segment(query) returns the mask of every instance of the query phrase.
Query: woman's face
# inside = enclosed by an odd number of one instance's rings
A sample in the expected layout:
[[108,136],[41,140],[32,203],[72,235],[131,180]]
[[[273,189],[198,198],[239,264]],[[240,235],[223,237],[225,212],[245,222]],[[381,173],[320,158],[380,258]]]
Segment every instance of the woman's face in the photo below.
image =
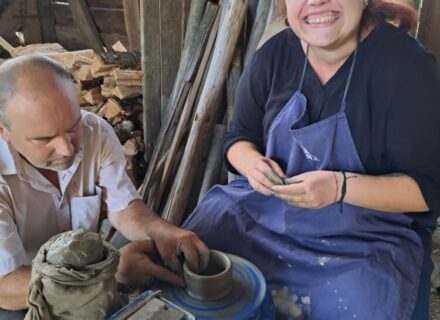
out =
[[363,10],[365,7],[364,0],[286,0],[287,14],[288,21],[291,27],[297,36],[312,47],[335,50],[350,43],[356,44],[358,32]]

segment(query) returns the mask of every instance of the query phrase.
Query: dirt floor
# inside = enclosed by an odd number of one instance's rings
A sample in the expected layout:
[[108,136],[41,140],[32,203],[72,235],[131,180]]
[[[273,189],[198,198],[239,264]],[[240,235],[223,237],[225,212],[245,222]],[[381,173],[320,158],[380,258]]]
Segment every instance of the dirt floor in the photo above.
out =
[[436,293],[433,293],[431,296],[430,309],[430,320],[440,320],[440,295]]

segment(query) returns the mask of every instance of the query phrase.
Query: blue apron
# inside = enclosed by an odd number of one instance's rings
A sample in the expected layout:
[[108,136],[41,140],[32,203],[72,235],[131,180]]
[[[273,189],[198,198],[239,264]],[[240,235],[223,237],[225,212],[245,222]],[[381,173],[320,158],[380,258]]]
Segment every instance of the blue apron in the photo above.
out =
[[[213,187],[182,226],[193,231],[210,247],[237,254],[253,262],[262,270],[278,311],[291,319],[321,319],[325,320],[364,319],[397,319],[401,320],[410,319],[416,302],[423,257],[423,248],[420,238],[411,227],[412,219],[403,214],[382,212],[345,204],[341,209],[337,203],[320,209],[307,209],[294,207],[273,196],[265,196],[253,190],[246,179],[239,179],[227,185]],[[301,91],[307,64],[307,57],[304,66],[300,86],[272,123],[268,136],[266,156],[278,162],[288,177],[302,173],[317,170],[342,170],[350,172],[365,173],[351,135],[345,113],[346,97],[356,59],[356,50],[354,54],[340,110],[337,114],[316,123],[310,123],[307,111],[307,101]]]

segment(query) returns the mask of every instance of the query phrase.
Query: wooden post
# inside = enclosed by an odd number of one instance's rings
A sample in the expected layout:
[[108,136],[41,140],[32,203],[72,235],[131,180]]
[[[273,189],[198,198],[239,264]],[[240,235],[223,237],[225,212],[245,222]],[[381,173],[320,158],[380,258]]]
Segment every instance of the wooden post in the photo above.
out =
[[129,51],[141,50],[140,37],[140,11],[139,4],[138,0],[123,0],[124,16],[129,45]]
[[73,16],[75,22],[79,30],[81,30],[85,40],[85,42],[89,48],[93,49],[96,53],[100,53],[104,51],[103,49],[104,45],[101,38],[92,16],[90,12],[89,8],[85,0],[68,0],[69,6]]
[[182,161],[179,175],[177,179],[177,184],[176,189],[168,211],[172,214],[171,222],[175,224],[180,224],[187,204],[189,194],[195,173],[200,162],[201,151],[206,141],[206,130],[210,128],[217,110],[217,102],[225,81],[244,20],[248,4],[248,0],[231,0],[228,3],[222,20],[214,50],[211,64],[209,68],[207,78],[201,94]]
[[38,13],[39,11],[41,29],[42,39],[43,42],[48,43],[57,42],[57,38],[55,30],[55,24],[54,17],[51,4],[51,0],[38,0]]
[[143,84],[142,88],[143,100],[143,106],[144,138],[145,148],[144,155],[147,166],[150,161],[161,125],[161,91],[160,84],[161,74],[160,29],[160,0],[150,0],[148,1],[141,1],[141,44],[142,58]]

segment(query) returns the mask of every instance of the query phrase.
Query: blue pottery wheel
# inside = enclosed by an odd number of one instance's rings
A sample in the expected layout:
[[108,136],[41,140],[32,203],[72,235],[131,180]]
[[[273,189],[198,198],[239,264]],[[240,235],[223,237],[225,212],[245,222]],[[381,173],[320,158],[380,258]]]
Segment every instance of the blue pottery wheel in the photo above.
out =
[[184,288],[175,287],[169,284],[163,282],[157,283],[155,290],[161,289],[161,295],[167,299],[191,313],[198,319],[248,319],[265,320],[274,319],[274,310],[271,298],[267,293],[265,280],[262,274],[257,267],[248,261],[236,255],[228,254],[233,263],[233,286],[231,292],[225,297],[219,300],[205,301],[196,299],[187,294]]

